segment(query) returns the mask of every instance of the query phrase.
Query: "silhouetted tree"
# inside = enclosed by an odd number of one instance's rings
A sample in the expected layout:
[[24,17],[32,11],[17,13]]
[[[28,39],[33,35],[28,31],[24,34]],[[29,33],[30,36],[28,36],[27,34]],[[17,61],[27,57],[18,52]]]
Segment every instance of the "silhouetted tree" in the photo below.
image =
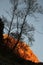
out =
[[[14,49],[17,45],[19,41],[19,40],[23,40],[25,37],[23,36],[27,36],[29,42],[31,42],[31,45],[34,40],[33,36],[35,28],[34,30],[34,26],[27,23],[27,19],[26,18],[32,15],[35,19],[35,17],[34,13],[36,12],[39,13],[43,13],[42,7],[38,4],[37,0],[10,0],[11,4],[12,4],[11,15],[11,21],[9,27],[10,25],[9,30],[7,27],[8,31],[8,35],[12,32],[12,33],[14,36],[15,37],[18,39],[16,45],[15,44]],[[14,34],[12,31],[12,30],[14,30]],[[5,17],[4,20],[6,20]],[[16,18],[16,23],[15,21]],[[15,30],[16,28],[16,32]],[[8,22],[8,24],[9,24],[9,23]]]
[[0,19],[0,46],[3,42],[3,34],[4,24],[1,18]]
[[[30,35],[29,32],[34,32],[35,29],[34,28],[32,24],[31,26],[27,22],[26,18],[27,18],[28,15],[30,16],[30,15],[33,15],[35,17],[34,14],[35,12],[38,12],[38,13],[43,13],[43,11],[42,11],[41,6],[40,7],[38,3],[37,0],[23,0],[21,1],[21,0],[10,0],[12,4],[13,7],[12,10],[14,10],[13,13],[17,16],[17,32],[16,32],[17,38],[18,38],[17,43],[15,44],[14,49],[17,45],[19,41],[21,39],[21,36],[23,38],[22,34],[26,35],[28,37],[28,40],[32,43],[32,41],[34,41],[34,39],[33,39],[33,34],[32,33]],[[18,23],[18,18],[19,20],[21,19],[21,21],[19,21],[19,23]],[[16,6],[16,9],[15,9],[15,6]],[[18,4],[16,5],[16,4]],[[17,6],[17,5],[19,5]],[[23,5],[25,5],[23,6]],[[19,35],[18,35],[19,34]]]

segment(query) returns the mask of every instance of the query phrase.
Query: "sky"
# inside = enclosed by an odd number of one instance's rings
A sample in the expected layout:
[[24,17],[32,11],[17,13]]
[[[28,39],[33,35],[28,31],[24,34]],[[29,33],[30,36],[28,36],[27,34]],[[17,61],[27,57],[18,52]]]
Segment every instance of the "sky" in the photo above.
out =
[[[30,47],[34,53],[35,55],[36,53],[36,55],[41,62],[43,62],[43,14],[35,14],[37,17],[37,19],[35,19],[32,17],[27,18],[30,20],[28,22],[33,24],[36,30],[35,29],[34,39],[35,37],[35,42],[33,42],[33,46]],[[11,13],[9,12],[11,8],[11,3],[10,5],[9,0],[0,0],[0,17],[3,15],[9,19],[7,20],[10,20],[9,13],[8,15],[6,11],[9,11],[7,12]],[[43,8],[43,0],[38,0],[39,2],[42,6]]]

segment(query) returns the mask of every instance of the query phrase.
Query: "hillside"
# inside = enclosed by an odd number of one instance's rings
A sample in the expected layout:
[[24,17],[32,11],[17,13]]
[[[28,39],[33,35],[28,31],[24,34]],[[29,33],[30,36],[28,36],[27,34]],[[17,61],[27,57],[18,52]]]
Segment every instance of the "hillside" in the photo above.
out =
[[[6,34],[3,35],[4,38],[6,40],[4,41],[6,45],[7,45],[9,48],[12,49],[13,53],[17,54],[19,56],[22,58],[26,60],[29,60],[36,63],[39,62],[38,58],[36,56],[32,51],[29,46],[25,42],[21,42],[19,41],[19,43],[18,44],[17,47],[15,49],[13,49],[14,46],[16,44],[17,40],[10,36],[8,37],[8,35]],[[9,40],[8,43],[5,42],[7,41],[7,37],[8,37],[8,40]],[[10,41],[10,42],[9,42]]]
[[[9,36],[6,34],[3,35],[5,46],[4,47],[0,47],[0,65],[43,65],[43,63],[39,62],[38,58],[36,56],[32,51],[29,46],[24,43],[25,42],[20,42],[20,40],[16,48],[14,50],[13,47],[14,45],[17,40],[10,36],[8,37]],[[9,40],[7,44],[7,36],[8,38],[8,40]]]

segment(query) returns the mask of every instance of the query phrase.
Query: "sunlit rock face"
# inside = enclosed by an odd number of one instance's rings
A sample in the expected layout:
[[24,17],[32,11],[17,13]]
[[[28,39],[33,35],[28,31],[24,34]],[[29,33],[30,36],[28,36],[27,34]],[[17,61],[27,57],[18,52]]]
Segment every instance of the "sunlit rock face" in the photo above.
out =
[[[9,36],[7,34],[3,34],[4,41],[7,46],[11,49],[12,49],[12,51],[20,57],[26,60],[29,60],[33,62],[38,63],[39,61],[35,54],[34,54],[30,48],[25,42],[20,42],[20,40],[15,49],[13,49],[13,48],[16,43],[18,41],[11,36],[7,37]],[[7,40],[8,38],[8,42]]]

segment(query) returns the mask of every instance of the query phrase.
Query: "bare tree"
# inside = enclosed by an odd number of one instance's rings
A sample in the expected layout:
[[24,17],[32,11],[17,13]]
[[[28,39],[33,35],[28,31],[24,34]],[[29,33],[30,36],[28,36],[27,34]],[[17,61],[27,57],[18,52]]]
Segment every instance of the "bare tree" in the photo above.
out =
[[[27,23],[26,19],[28,15],[33,15],[34,16],[33,12],[34,13],[36,12],[40,13],[43,13],[42,8],[41,10],[41,5],[40,7],[37,1],[38,0],[21,0],[23,1],[19,0],[16,0],[16,3],[18,1],[17,11],[16,9],[15,13],[18,17],[22,17],[20,18],[24,20],[22,22],[21,20],[22,24],[20,24],[20,33],[19,33],[17,42],[14,47],[14,49],[17,45],[19,41],[22,36],[22,34],[25,34],[28,38],[31,43],[32,43],[33,40],[34,42],[33,35],[34,34],[29,34],[29,32],[33,32],[35,30],[33,26],[31,26]],[[14,7],[14,4],[15,0],[9,0],[12,2],[12,3]],[[17,24],[17,30],[19,26]],[[24,8],[23,6],[24,3]],[[20,8],[18,7],[21,6]],[[19,22],[19,23],[20,23],[21,22]],[[18,32],[17,31],[17,33],[18,33]]]
[[[9,28],[8,35],[10,34],[10,33],[16,37],[17,39],[17,41],[14,47],[14,49],[17,45],[19,41],[19,40],[23,40],[25,37],[23,35],[27,36],[30,43],[31,41],[31,44],[33,40],[34,41],[33,35],[35,28],[34,29],[33,25],[28,24],[26,19],[27,17],[33,15],[31,16],[35,17],[34,13],[36,12],[39,13],[43,13],[43,11],[42,7],[38,4],[37,0],[10,0],[10,1],[12,5],[12,10],[11,8],[12,12],[11,11],[12,15],[10,26]],[[11,30],[14,29],[16,28],[16,32],[14,34],[13,32],[11,33]],[[16,18],[16,23],[13,24],[14,21],[15,23],[15,20],[14,19]],[[13,28],[12,26],[13,25]]]

